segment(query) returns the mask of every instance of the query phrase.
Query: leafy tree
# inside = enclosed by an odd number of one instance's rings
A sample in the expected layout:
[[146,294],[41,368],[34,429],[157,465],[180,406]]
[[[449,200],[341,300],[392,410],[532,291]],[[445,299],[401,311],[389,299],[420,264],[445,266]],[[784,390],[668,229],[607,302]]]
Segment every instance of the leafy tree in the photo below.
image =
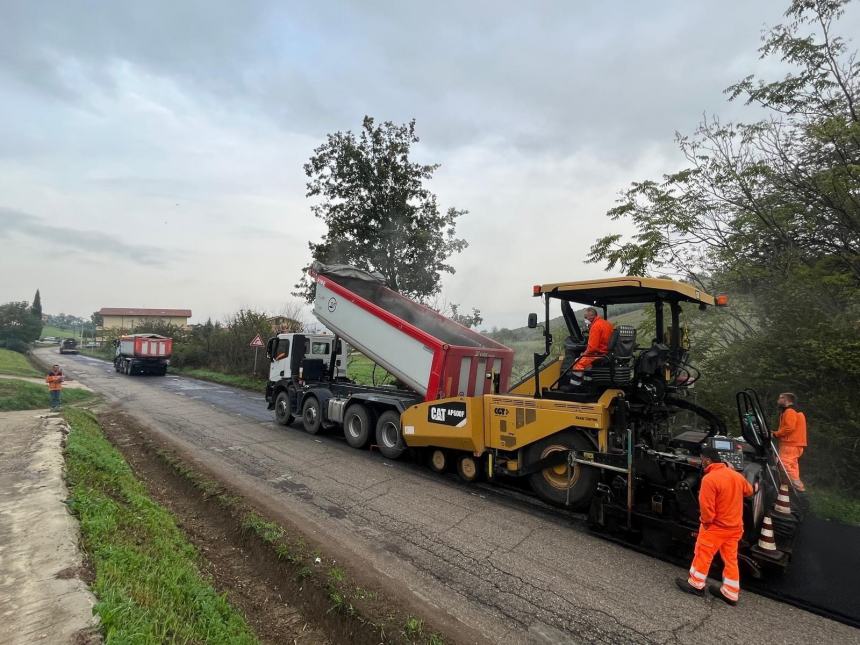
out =
[[737,297],[727,316],[699,316],[692,328],[694,347],[703,353],[706,378],[700,395],[714,405],[731,400],[731,391],[754,382],[770,400],[777,391],[796,390],[810,418],[811,448],[808,452],[814,476],[824,483],[858,486],[860,459],[857,429],[860,417],[852,402],[860,385],[860,124],[860,63],[835,31],[847,0],[794,0],[787,9],[785,22],[766,33],[760,50],[761,58],[777,58],[793,70],[781,79],[766,81],[750,76],[727,89],[728,98],[763,108],[766,117],[755,123],[725,123],[716,117],[706,118],[692,136],[676,135],[688,166],[661,179],[633,183],[607,215],[614,220],[630,220],[636,232],[629,239],[617,233],[597,240],[588,258],[632,274],[671,273],[711,290],[729,287]]
[[42,326],[41,319],[34,316],[29,305],[26,301],[6,303],[0,306],[0,341],[6,346],[13,347],[13,343],[16,348],[22,343],[31,343],[39,338]]
[[41,302],[40,293],[39,289],[37,289],[31,306],[31,310],[34,316],[36,316],[41,322],[42,312],[42,307]]
[[[466,241],[456,237],[456,219],[468,211],[452,208],[441,212],[434,194],[424,185],[433,175],[439,164],[419,164],[410,159],[411,146],[419,141],[415,131],[415,120],[399,125],[388,121],[377,125],[372,117],[365,116],[358,137],[350,131],[331,133],[303,168],[308,178],[307,197],[319,199],[311,208],[314,215],[326,224],[327,230],[321,241],[308,243],[313,259],[325,263],[344,263],[382,274],[391,288],[415,299],[424,299],[439,293],[441,273],[455,273],[447,261],[449,257],[467,247]],[[314,294],[313,284],[305,275],[297,285],[297,294],[312,302]]]

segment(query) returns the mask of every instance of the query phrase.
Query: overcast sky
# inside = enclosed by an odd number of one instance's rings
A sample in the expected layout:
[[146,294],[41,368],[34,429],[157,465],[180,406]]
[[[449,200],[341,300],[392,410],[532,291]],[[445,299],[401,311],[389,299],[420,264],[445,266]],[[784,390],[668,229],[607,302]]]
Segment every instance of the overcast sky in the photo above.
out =
[[[682,162],[672,141],[675,130],[690,133],[705,112],[736,118],[744,109],[726,102],[722,89],[749,73],[769,71],[756,54],[762,28],[779,22],[788,2],[727,0],[700,2],[354,2],[37,2],[2,0],[0,42],[0,301],[31,299],[38,286],[46,312],[85,315],[103,306],[192,308],[195,321],[221,317],[243,306],[282,312],[308,258],[307,241],[321,237],[324,226],[310,214],[302,165],[330,131],[359,129],[363,115],[400,122],[415,117],[421,142],[414,150],[418,160],[443,164],[431,185],[442,206],[468,209],[457,230],[471,245],[452,261],[458,273],[444,280],[444,299],[483,309],[486,327],[522,325],[533,306],[531,284],[599,276],[603,268],[583,262],[596,237],[619,228],[604,216],[626,184],[677,169]],[[855,7],[839,26],[843,34],[860,33]]]

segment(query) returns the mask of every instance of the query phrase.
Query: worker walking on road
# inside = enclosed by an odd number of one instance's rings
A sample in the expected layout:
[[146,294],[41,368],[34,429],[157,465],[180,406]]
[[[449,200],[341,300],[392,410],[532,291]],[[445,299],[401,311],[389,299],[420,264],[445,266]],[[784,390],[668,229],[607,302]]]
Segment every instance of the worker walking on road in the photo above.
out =
[[702,463],[705,473],[700,486],[699,499],[701,524],[698,533],[693,560],[688,579],[677,578],[676,583],[681,590],[702,597],[713,558],[719,550],[724,565],[722,586],[709,586],[710,593],[733,607],[737,603],[740,591],[738,557],[738,543],[743,534],[743,497],[753,495],[753,488],[744,477],[721,461],[719,453],[712,447],[704,447],[701,454]]
[[48,384],[50,396],[50,406],[52,411],[57,410],[61,404],[61,397],[62,385],[64,378],[62,371],[58,364],[53,364],[51,371],[47,374],[46,381]]
[[796,409],[797,398],[795,394],[788,392],[779,395],[777,403],[781,411],[778,430],[772,435],[779,440],[779,456],[794,488],[800,492],[805,492],[805,487],[800,478],[799,459],[802,455],[807,444],[807,430],[805,414]]

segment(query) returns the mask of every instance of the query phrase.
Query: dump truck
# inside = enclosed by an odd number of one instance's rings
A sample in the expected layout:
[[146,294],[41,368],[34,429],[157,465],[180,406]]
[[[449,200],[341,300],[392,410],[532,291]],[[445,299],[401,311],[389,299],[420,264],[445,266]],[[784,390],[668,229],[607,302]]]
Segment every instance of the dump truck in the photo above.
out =
[[[408,448],[400,429],[399,415],[417,402],[455,395],[472,396],[507,388],[513,361],[512,350],[421,305],[386,287],[382,277],[343,265],[329,266],[315,263],[310,270],[315,282],[314,314],[330,332],[331,353],[314,355],[313,344],[324,342],[319,337],[300,334],[283,334],[269,340],[266,351],[271,363],[266,399],[278,422],[285,425],[300,417],[306,430],[314,435],[324,427],[342,427],[346,440],[353,447],[362,448],[373,442],[384,456],[397,459]],[[381,387],[354,383],[346,377],[346,346],[357,349],[396,378],[396,384]]]
[[[784,476],[758,397],[752,389],[737,393],[740,433],[732,434],[718,416],[697,404],[691,394],[700,374],[690,362],[682,322],[683,306],[706,309],[725,304],[725,296],[716,298],[691,285],[667,279],[628,277],[535,285],[533,295],[543,300],[543,351],[534,354],[533,371],[517,383],[510,383],[512,351],[388,289],[380,277],[350,267],[314,265],[309,273],[315,280],[314,314],[332,333],[332,343],[349,343],[397,377],[401,387],[371,388],[351,382],[339,371],[297,353],[289,381],[271,381],[266,393],[271,409],[280,396],[286,407],[279,422],[301,418],[306,431],[316,433],[324,426],[341,429],[351,447],[363,447],[374,441],[383,455],[395,459],[409,450],[425,458],[434,471],[455,470],[464,481],[522,478],[538,497],[548,504],[586,513],[591,528],[678,554],[691,550],[698,527],[698,490],[702,475],[700,453],[705,445],[718,449],[724,461],[748,478],[756,493],[745,501],[745,529],[740,558],[757,575],[770,565],[784,566],[789,562],[798,513],[780,515],[771,511]],[[607,355],[598,359],[575,384],[568,373],[576,357],[585,350],[587,332],[580,328],[572,305],[593,306],[607,316],[609,306],[635,303],[654,307],[655,336],[643,343],[632,326],[621,324],[614,327]],[[554,340],[550,332],[551,307],[559,308],[567,329],[563,352],[553,351]],[[756,545],[765,514],[774,518],[777,547],[762,551]],[[529,328],[540,328],[536,312],[528,317]]]
[[62,340],[60,344],[59,351],[60,354],[78,354],[78,343],[77,339],[73,338],[67,338]]
[[172,346],[173,342],[171,338],[155,334],[138,333],[122,336],[115,341],[115,355],[113,363],[116,371],[128,375],[143,374],[158,375],[162,376],[166,374],[172,352]]

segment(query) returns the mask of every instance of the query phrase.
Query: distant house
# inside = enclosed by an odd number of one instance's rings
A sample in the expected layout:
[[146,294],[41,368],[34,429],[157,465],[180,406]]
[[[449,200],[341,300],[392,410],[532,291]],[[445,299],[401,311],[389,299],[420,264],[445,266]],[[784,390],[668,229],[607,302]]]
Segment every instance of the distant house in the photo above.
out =
[[288,333],[301,331],[303,327],[302,323],[294,319],[287,316],[280,315],[278,316],[274,316],[267,319],[271,326],[271,331],[274,333]]
[[184,328],[188,328],[188,319],[193,315],[190,309],[158,309],[136,308],[102,308],[98,312],[102,320],[101,326],[96,327],[98,331],[116,330],[126,332],[145,331],[147,326],[154,323],[170,324]]

